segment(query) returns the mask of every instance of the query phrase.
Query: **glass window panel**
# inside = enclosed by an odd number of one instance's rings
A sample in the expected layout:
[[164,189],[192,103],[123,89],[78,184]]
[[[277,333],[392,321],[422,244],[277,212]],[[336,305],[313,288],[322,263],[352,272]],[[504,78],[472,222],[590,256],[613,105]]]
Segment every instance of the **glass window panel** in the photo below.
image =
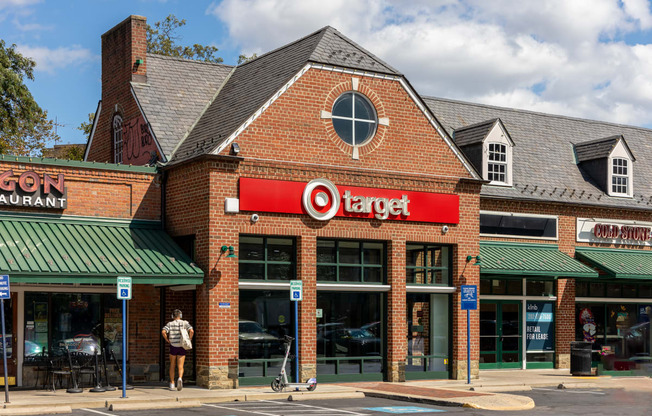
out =
[[355,144],[358,145],[362,144],[371,137],[374,131],[374,124],[367,122],[355,121]]
[[502,362],[507,363],[518,362],[519,360],[519,354],[517,353],[507,353],[503,352],[502,357]]
[[336,245],[335,241],[329,240],[317,240],[317,263],[336,263]]
[[554,295],[554,281],[550,280],[534,280],[526,279],[526,292],[528,296],[545,296]]
[[382,281],[382,268],[378,268],[366,267],[364,270],[364,281],[366,282],[381,283]]
[[101,294],[76,293],[51,295],[51,303],[52,307],[51,316],[55,318],[52,327],[52,347],[57,348],[66,345],[71,352],[77,351],[92,354],[96,348],[99,348],[99,342],[102,331],[102,321],[100,313],[101,301]]
[[345,93],[340,96],[336,101],[334,105],[332,115],[335,116],[348,117],[352,117],[353,113],[353,93]]
[[293,261],[294,251],[293,240],[291,239],[267,238],[267,251],[268,261],[284,261],[289,262]]
[[506,294],[506,280],[494,279],[492,281],[492,293],[495,294]]
[[407,283],[418,284],[425,284],[426,282],[425,277],[427,273],[424,269],[408,269],[407,272]]
[[483,351],[496,351],[497,345],[497,338],[495,337],[486,337],[482,336],[484,337],[480,337],[480,350]]
[[519,280],[507,280],[506,286],[506,294],[509,295],[521,295],[522,293],[522,282],[519,278]]
[[622,297],[621,285],[619,284],[608,284],[606,285],[607,297]]
[[502,346],[503,351],[517,351],[519,348],[519,343],[521,342],[521,338],[519,337],[503,337]]
[[485,234],[508,235],[538,237],[557,238],[557,218],[548,218],[517,216],[497,214],[480,213],[480,233]]
[[652,285],[640,285],[639,288],[639,297],[644,298],[652,298]]
[[480,358],[480,363],[496,363],[496,354],[494,353],[481,353]]
[[383,243],[369,243],[365,242],[363,244],[364,264],[368,264],[381,265],[383,261]]
[[355,95],[355,118],[360,119],[371,120],[375,120],[374,110],[366,99],[359,95]]
[[497,316],[497,305],[492,303],[480,303],[480,336],[492,336],[497,335],[497,326],[496,322]]
[[336,281],[337,275],[336,277],[337,267],[335,266],[317,266],[317,280],[322,281]]
[[637,286],[634,284],[623,284],[622,287],[622,297],[634,298],[637,297]]
[[339,281],[350,282],[361,282],[361,274],[362,268],[360,267],[340,266],[339,271]]
[[239,325],[238,337],[239,341],[239,359],[267,359],[282,358],[284,354],[283,339],[285,335],[293,336],[294,323],[291,309],[292,305],[285,291],[240,290]]
[[265,265],[256,263],[239,263],[239,279],[248,279],[265,280]]
[[554,352],[550,352],[548,353],[528,353],[526,354],[528,363],[529,362],[552,362],[554,358]]
[[49,294],[27,292],[25,295],[25,347],[24,357],[37,356],[43,352],[47,352],[49,348]]
[[480,282],[480,294],[486,294],[488,295],[492,293],[491,290],[491,280],[487,279],[481,279]]
[[346,241],[339,241],[339,259],[340,263],[353,264],[361,264],[360,249],[360,243],[356,242]]
[[241,236],[239,243],[239,257],[243,260],[264,260],[264,249],[263,238],[261,237]]
[[408,244],[406,247],[406,266],[424,266],[425,264],[423,246],[413,245]]
[[587,297],[589,294],[589,286],[587,282],[579,281],[576,280],[576,297]]
[[267,264],[268,273],[267,278],[277,280],[291,280],[294,276],[293,270],[293,266],[288,264],[281,264],[283,265],[275,264]]
[[448,283],[447,274],[440,270],[435,270],[430,272],[430,279],[428,283],[435,284],[446,284]]
[[353,122],[350,120],[336,119],[332,119],[334,128],[339,137],[347,144],[352,145],[353,143]]
[[382,371],[382,360],[378,359],[374,360],[365,360],[363,363],[363,369],[364,373],[368,374],[373,373],[381,373]]
[[592,283],[594,282],[590,283],[589,290],[590,296],[595,297],[604,297],[605,295],[605,284],[603,283]]

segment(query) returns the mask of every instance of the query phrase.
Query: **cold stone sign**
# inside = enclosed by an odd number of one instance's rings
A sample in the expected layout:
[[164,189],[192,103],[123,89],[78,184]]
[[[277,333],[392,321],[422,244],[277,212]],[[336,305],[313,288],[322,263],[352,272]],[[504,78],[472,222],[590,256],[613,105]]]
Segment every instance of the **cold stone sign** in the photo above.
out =
[[58,174],[55,178],[45,173],[41,176],[35,172],[29,171],[22,173],[17,179],[12,170],[8,170],[0,174],[0,205],[9,206],[61,209],[67,209],[66,189],[63,174]]

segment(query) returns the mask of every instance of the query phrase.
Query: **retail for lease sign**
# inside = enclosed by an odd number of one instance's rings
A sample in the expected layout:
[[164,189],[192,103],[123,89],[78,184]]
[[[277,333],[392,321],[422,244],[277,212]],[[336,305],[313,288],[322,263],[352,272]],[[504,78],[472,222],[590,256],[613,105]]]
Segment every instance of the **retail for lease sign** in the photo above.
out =
[[554,350],[554,307],[552,302],[526,302],[526,347],[527,351],[550,351]]
[[652,245],[652,223],[637,221],[584,218],[577,218],[577,242],[637,245],[643,245],[648,246]]
[[445,194],[338,185],[324,178],[314,179],[306,183],[300,182],[245,178],[240,178],[240,210],[246,211],[298,214],[306,214],[317,220],[327,221],[335,217],[400,221],[416,221],[434,223],[459,224],[459,195]]

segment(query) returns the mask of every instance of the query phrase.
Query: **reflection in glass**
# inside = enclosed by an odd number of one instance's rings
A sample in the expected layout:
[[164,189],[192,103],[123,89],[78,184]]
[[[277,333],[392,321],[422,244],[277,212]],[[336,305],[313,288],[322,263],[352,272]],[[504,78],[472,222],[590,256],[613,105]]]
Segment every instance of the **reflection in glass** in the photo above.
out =
[[240,290],[240,310],[238,335],[239,343],[239,359],[261,359],[282,358],[284,354],[283,343],[283,336],[288,335],[293,336],[293,318],[291,312],[291,303],[285,291]]

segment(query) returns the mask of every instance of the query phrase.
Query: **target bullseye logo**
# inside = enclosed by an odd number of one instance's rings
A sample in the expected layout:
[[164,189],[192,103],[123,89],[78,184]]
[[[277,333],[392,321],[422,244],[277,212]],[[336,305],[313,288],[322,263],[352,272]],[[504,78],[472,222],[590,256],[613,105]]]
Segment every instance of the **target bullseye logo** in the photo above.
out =
[[[335,185],[329,180],[322,178],[318,178],[309,182],[304,189],[302,197],[302,204],[307,213],[313,218],[322,221],[326,221],[332,219],[336,214],[340,207],[340,196],[339,191]],[[330,208],[323,210],[330,205]]]

